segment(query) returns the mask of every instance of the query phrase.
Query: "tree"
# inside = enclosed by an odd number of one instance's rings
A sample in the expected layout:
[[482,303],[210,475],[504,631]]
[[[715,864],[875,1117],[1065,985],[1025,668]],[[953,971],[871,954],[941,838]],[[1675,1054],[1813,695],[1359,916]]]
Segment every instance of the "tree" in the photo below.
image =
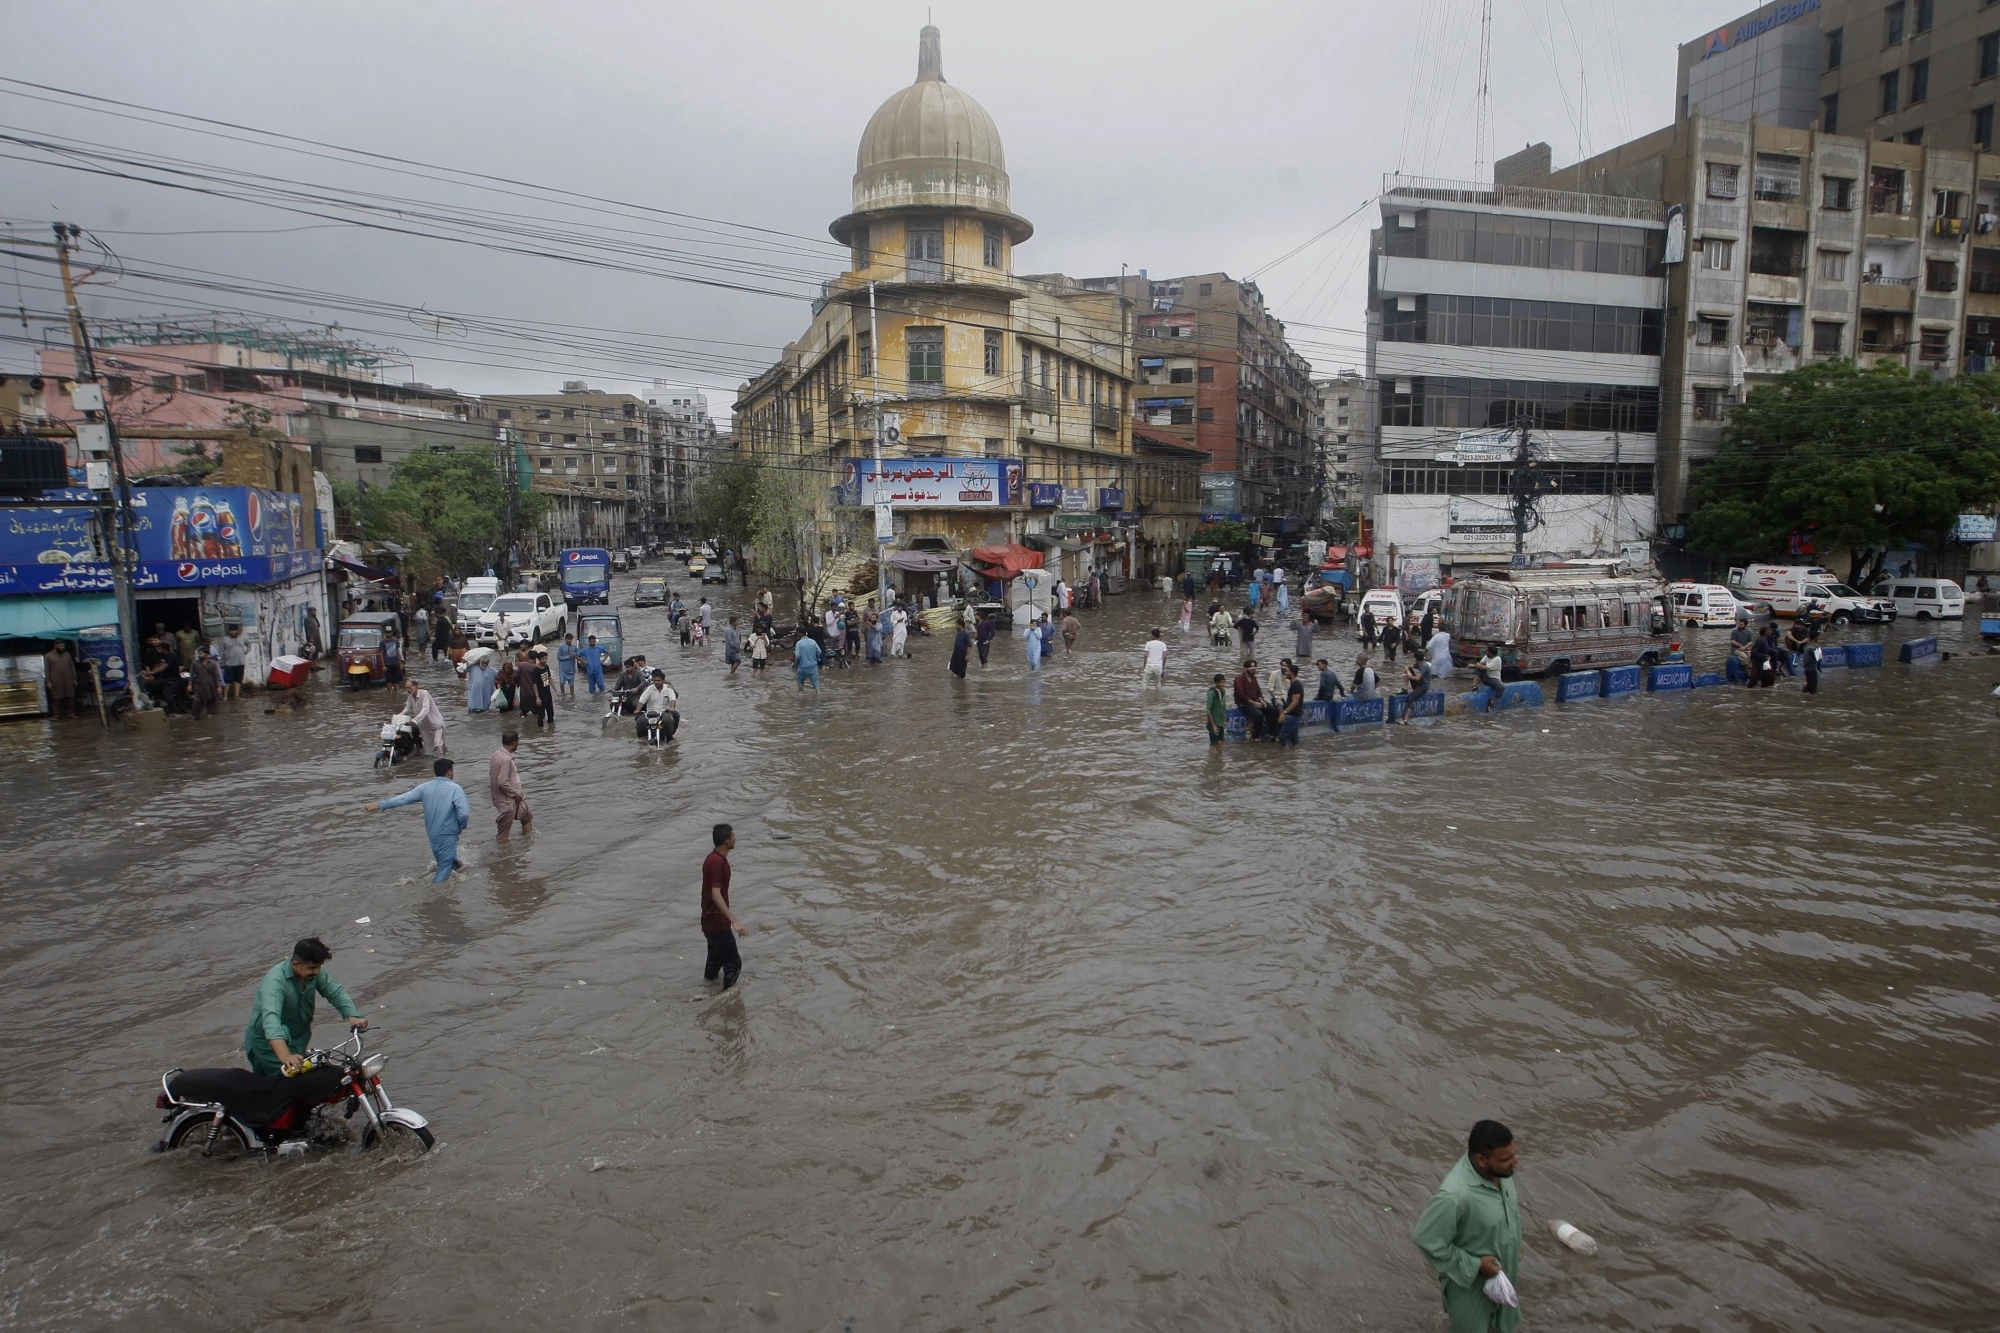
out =
[[817,508],[823,484],[818,474],[796,461],[772,460],[755,464],[749,533],[760,571],[791,585],[797,595],[802,625],[816,609],[809,602],[808,586],[815,576],[819,552]]
[[1200,523],[1192,533],[1191,544],[1198,546],[1212,546],[1224,550],[1239,550],[1251,545],[1252,537],[1247,525],[1230,519]]
[[[396,542],[410,548],[413,565],[461,575],[486,569],[504,544],[508,499],[506,479],[486,452],[418,452],[401,459],[392,467],[390,484],[371,488],[338,488],[337,496],[353,515],[357,530],[365,539]],[[529,531],[547,509],[547,498],[532,491],[521,491],[516,500],[520,532]]]
[[1845,547],[1852,552],[1848,581],[1866,587],[1878,576],[1888,551],[1911,543],[1936,548],[1946,542],[1961,512],[1989,509],[2000,497],[2000,376],[1925,379],[1893,366],[1861,370],[1846,361],[1804,366],[1752,390],[1732,415],[1714,459],[1697,472],[1690,487],[1689,545],[1730,558],[1772,556],[1787,552],[1795,534],[1810,536],[1816,547]]
[[750,460],[736,460],[716,466],[707,473],[694,499],[693,521],[699,533],[739,550],[751,539],[754,524],[758,469]]

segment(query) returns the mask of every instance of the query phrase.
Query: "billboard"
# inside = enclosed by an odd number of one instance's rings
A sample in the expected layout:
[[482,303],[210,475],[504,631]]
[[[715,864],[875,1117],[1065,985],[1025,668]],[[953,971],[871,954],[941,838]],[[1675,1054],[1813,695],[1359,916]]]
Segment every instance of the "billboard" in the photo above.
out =
[[840,504],[870,507],[885,503],[897,509],[920,508],[1001,507],[1026,502],[1022,461],[1017,459],[954,457],[885,459],[878,465],[869,459],[847,460],[837,494]]
[[[321,569],[323,562],[308,530],[308,509],[297,495],[246,487],[134,487],[131,493],[132,543],[137,559],[130,572],[133,586],[140,589],[276,583]],[[97,536],[98,516],[95,510],[60,506],[16,510],[0,515],[0,594],[109,591],[114,585],[105,552]]]

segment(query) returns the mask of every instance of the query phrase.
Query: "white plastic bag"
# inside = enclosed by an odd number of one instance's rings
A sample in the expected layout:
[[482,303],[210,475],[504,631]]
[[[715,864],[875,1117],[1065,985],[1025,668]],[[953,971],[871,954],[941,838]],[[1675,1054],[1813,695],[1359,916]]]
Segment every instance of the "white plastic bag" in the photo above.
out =
[[1519,1301],[1518,1294],[1503,1269],[1483,1284],[1483,1290],[1486,1297],[1495,1304],[1508,1307],[1518,1307]]

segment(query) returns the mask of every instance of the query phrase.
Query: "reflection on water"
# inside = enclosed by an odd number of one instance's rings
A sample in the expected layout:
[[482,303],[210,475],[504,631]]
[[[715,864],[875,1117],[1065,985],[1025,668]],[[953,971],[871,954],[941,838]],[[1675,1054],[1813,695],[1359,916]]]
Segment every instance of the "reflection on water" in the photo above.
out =
[[[658,611],[629,612],[630,647],[664,663],[684,697],[681,738],[651,753],[582,697],[519,750],[536,831],[495,847],[482,779],[505,718],[452,716],[451,742],[474,808],[463,877],[432,887],[419,822],[360,809],[427,777],[425,764],[369,768],[387,698],[320,690],[305,715],[265,715],[253,704],[137,738],[88,724],[0,726],[0,787],[9,803],[0,947],[9,1023],[0,1256],[12,1325],[85,1329],[150,1317],[169,1326],[345,1319],[437,1328],[591,1326],[1324,1328],[1428,1326],[1436,1300],[1407,1232],[1473,1118],[1497,1114],[1522,1134],[1528,1312],[1540,1327],[1989,1328],[1995,1297],[1996,891],[1989,663],[1828,673],[1822,698],[1734,689],[1609,701],[1271,746],[1205,747],[1199,695],[1226,655],[1170,632],[1168,690],[1141,692],[1139,644],[1172,604],[1135,592],[1086,617],[1081,649],[1031,676],[1014,640],[960,683],[945,671],[947,640],[918,640],[915,662],[825,671],[815,696],[778,664],[761,680],[671,641]],[[217,1168],[147,1156],[156,1072],[229,1059],[260,973],[306,932],[336,948],[333,968],[374,1018],[396,1097],[432,1116],[444,1148],[412,1168],[341,1158]],[[700,981],[699,865],[717,819],[737,827],[734,903],[751,930],[740,991],[717,997]],[[1605,1247],[1586,1261],[1544,1239],[1551,1218],[1576,1220]],[[1725,633],[1695,632],[1690,655],[1713,667]]]

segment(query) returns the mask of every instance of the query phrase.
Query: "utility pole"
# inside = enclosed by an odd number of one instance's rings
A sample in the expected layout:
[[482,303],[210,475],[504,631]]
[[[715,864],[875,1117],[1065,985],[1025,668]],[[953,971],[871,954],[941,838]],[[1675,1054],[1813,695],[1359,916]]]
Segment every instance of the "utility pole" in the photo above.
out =
[[135,624],[136,612],[126,557],[132,549],[131,495],[117,431],[103,399],[92,347],[76,295],[70,260],[72,245],[82,235],[80,227],[59,222],[52,224],[77,363],[78,383],[91,385],[98,392],[98,411],[112,463],[113,475],[112,523],[107,538],[127,681],[136,708],[143,711],[151,707],[139,675]]
[[[877,328],[876,285],[872,280],[869,285],[869,320],[871,395],[873,403],[873,474],[878,492],[881,486],[884,437],[882,403],[879,384],[880,349]],[[878,571],[876,613],[886,617],[888,607],[887,546],[893,542],[893,510],[888,501],[877,500],[875,504],[875,546]]]
[[503,558],[504,587],[512,589],[517,548],[518,498],[519,477],[509,429],[504,425],[496,425],[496,446],[503,472],[507,498],[506,543]]
[[1525,536],[1534,517],[1538,478],[1532,472],[1532,455],[1528,419],[1522,416],[1519,420],[1519,440],[1515,457],[1511,489],[1514,520],[1514,547],[1512,565],[1517,568],[1526,566]]
[[1475,139],[1475,183],[1485,183],[1489,164],[1490,112],[1490,45],[1493,9],[1492,0],[1484,0],[1481,27]]

